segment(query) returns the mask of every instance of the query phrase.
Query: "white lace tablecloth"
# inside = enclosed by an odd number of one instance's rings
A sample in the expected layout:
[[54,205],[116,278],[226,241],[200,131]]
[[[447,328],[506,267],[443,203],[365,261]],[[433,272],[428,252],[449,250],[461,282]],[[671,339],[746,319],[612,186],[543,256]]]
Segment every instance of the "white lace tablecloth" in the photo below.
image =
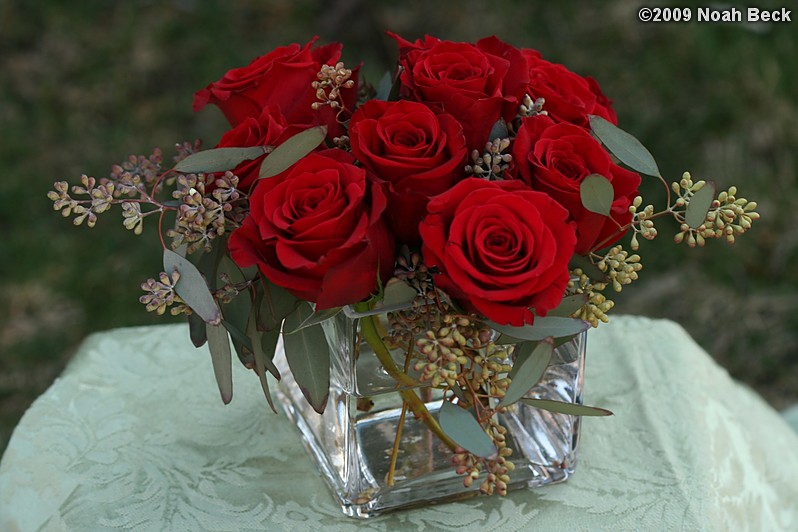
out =
[[90,336],[64,374],[30,408],[15,431],[0,465],[0,531],[142,531],[415,530],[624,530],[798,530],[798,437],[777,413],[747,389],[732,381],[676,324],[639,318],[618,317],[589,334],[585,402],[614,410],[614,418],[585,418],[577,473],[566,483],[534,490],[515,491],[505,498],[478,498],[358,521],[343,517],[285,417],[269,411],[255,376],[236,366],[234,401],[225,407],[218,397],[207,349],[194,350],[184,325],[122,329]]

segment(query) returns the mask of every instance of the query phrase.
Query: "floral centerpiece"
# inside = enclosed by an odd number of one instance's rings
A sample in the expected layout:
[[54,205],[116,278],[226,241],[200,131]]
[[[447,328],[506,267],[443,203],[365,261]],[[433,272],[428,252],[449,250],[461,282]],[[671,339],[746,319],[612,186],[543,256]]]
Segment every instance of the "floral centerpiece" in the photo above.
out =
[[[462,491],[505,494],[509,487],[562,480],[573,470],[580,415],[609,415],[609,411],[580,404],[585,330],[606,320],[613,303],[607,296],[635,280],[642,266],[637,250],[640,239],[656,238],[655,219],[668,216],[676,220],[675,242],[699,247],[713,237],[732,242],[757,219],[756,204],[687,173],[669,186],[648,150],[617,126],[616,113],[596,82],[548,61],[536,50],[515,48],[492,36],[470,44],[428,37],[412,42],[393,34],[399,49],[398,67],[375,86],[339,61],[342,45],[286,45],[231,71],[194,95],[194,110],[215,104],[231,124],[214,148],[203,151],[199,142],[179,144],[173,162],[166,164],[160,150],[114,165],[108,178],[82,177],[80,186],[58,181],[49,196],[63,215],[93,227],[99,214],[119,203],[126,228],[140,235],[145,219],[155,219],[164,253],[164,271],[143,283],[142,301],[149,311],[187,314],[191,339],[198,347],[208,344],[223,402],[232,400],[231,353],[256,374],[273,409],[267,374],[281,381],[280,397],[339,497],[346,512],[363,516],[388,508],[441,498],[445,493],[418,488],[441,468],[423,457],[440,454]],[[641,173],[660,180],[665,188],[666,206],[659,211],[639,197]],[[528,434],[544,434],[534,449],[542,449],[556,440],[567,452],[554,458],[541,451],[531,459]],[[368,446],[381,437],[385,445],[371,445],[384,462],[373,475]],[[416,465],[401,466],[403,453],[423,456]],[[390,489],[404,482],[417,496]],[[628,249],[618,241],[630,235]]]

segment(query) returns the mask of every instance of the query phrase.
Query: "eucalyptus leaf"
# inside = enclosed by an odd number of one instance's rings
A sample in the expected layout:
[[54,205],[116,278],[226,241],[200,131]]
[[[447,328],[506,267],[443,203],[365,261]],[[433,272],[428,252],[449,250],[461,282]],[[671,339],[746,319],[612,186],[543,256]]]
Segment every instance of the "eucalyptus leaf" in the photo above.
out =
[[394,75],[392,87],[388,96],[387,101],[399,101],[399,95],[401,87],[401,79],[400,72],[398,72]]
[[588,301],[588,294],[583,293],[581,294],[576,294],[564,297],[560,303],[555,309],[551,310],[547,313],[547,317],[549,316],[570,317],[584,306]]
[[496,122],[494,124],[490,132],[488,141],[491,142],[497,139],[504,139],[510,137],[509,131],[506,123],[502,117]]
[[521,344],[529,341],[518,338],[513,337],[506,334],[500,334],[496,339],[494,343],[497,345],[504,345]]
[[[222,323],[231,335],[233,345],[240,361],[245,365],[250,365],[254,362],[252,342],[245,332],[247,330],[253,305],[253,295],[251,291],[246,289],[231,298],[227,303],[223,304],[221,309],[223,317]],[[221,283],[221,275],[225,274],[234,285],[246,281],[246,277],[242,271],[230,258],[225,255],[221,258],[218,269],[218,275]]]
[[[253,351],[252,343],[249,337],[236,325],[228,321],[223,319],[221,323],[223,327],[227,330],[235,347],[238,343],[237,352],[240,347],[244,347],[251,352]],[[239,351],[239,358],[246,358]]]
[[300,300],[283,288],[276,285],[268,281],[265,277],[261,276],[261,287],[263,294],[258,310],[258,329],[266,331],[279,329],[285,317],[294,312],[300,303]]
[[221,317],[219,309],[204,279],[199,271],[190,261],[169,249],[165,249],[163,260],[164,270],[168,274],[176,270],[181,275],[174,288],[176,293],[183,299],[186,304],[206,322],[215,325],[219,324]]
[[289,330],[285,328],[283,330],[283,334],[293,334],[305,328],[322,323],[333,318],[342,311],[342,307],[335,307],[333,308],[321,310],[313,313],[299,325],[297,329]]
[[555,350],[559,347],[568,343],[572,341],[572,340],[579,335],[576,334],[567,336],[564,337],[556,338],[554,342],[554,346]]
[[545,399],[523,398],[520,401],[530,406],[546,410],[552,412],[578,416],[609,416],[614,414],[610,411],[605,409],[578,404],[552,400]]
[[327,126],[316,126],[301,132],[291,137],[281,144],[276,147],[263,161],[259,173],[259,178],[267,178],[272,177],[284,171],[311,152],[326,139],[327,130]]
[[234,169],[241,163],[248,160],[253,160],[269,152],[271,148],[267,146],[257,146],[253,147],[225,147],[201,151],[190,155],[176,164],[175,170],[185,173],[209,173],[225,171]]
[[[295,334],[283,335],[286,359],[292,374],[304,396],[313,409],[320,414],[324,412],[329,394],[330,364],[330,358],[326,338],[321,326],[317,324],[297,331]],[[297,329],[300,324],[312,314],[312,309],[307,305],[301,305],[292,313],[286,317],[285,324],[286,329]]]
[[[533,348],[536,342],[513,337],[505,334],[499,334],[494,343],[497,345],[515,345],[529,343]],[[555,338],[554,343],[554,347],[555,349],[573,340],[579,333]]]
[[489,458],[495,455],[497,450],[492,440],[470,412],[448,401],[444,400],[439,412],[439,423],[442,430],[459,446],[480,457]]
[[595,115],[588,115],[591,128],[593,132],[606,147],[612,153],[622,162],[636,171],[652,176],[660,177],[660,172],[652,155],[635,137],[603,118]]
[[390,71],[386,71],[380,81],[376,90],[375,99],[380,100],[386,101],[390,95],[394,80],[392,75]]
[[203,251],[198,258],[193,261],[200,272],[205,278],[209,288],[212,291],[217,289],[217,274],[221,259],[225,256],[224,250],[227,248],[227,240],[225,235],[217,239],[216,244],[212,246],[210,251]]
[[391,101],[395,101],[399,100],[400,78],[399,74],[394,74],[389,71],[387,71],[381,79],[377,88],[374,100]]
[[489,326],[502,334],[514,338],[531,341],[540,341],[550,336],[554,338],[558,338],[572,335],[580,333],[588,329],[590,324],[582,320],[564,317],[550,316],[545,317],[536,317],[533,325],[526,325],[521,327],[517,327],[505,325],[500,325],[490,321],[485,321]]
[[511,380],[510,384],[506,391],[505,395],[498,405],[509,405],[519,400],[534,387],[543,375],[550,362],[554,347],[553,338],[549,337],[537,343],[529,353],[524,344],[520,344],[518,353],[512,369],[508,375]]
[[[513,354],[513,359],[516,361],[521,360],[525,360],[532,352],[535,348],[539,342],[535,342],[526,340],[517,340]],[[516,367],[515,362],[511,371],[508,375],[512,374]]]
[[385,285],[384,294],[381,304],[384,307],[390,307],[408,305],[412,303],[418,295],[417,290],[401,280],[393,279]]
[[[242,335],[246,338],[245,332],[249,321],[252,308],[252,296],[249,290],[245,290],[234,297],[226,304],[222,306],[223,323],[233,337],[234,341],[242,341],[240,337]],[[251,342],[243,342],[245,346]]]
[[276,329],[275,330],[262,332],[258,331],[260,343],[260,350],[256,349],[255,354],[262,353],[264,357],[263,363],[265,367],[273,376],[277,381],[281,381],[281,375],[279,370],[273,362],[273,360],[281,332]]
[[203,319],[197,314],[192,312],[188,315],[188,319],[190,338],[195,347],[200,348],[207,342],[206,329],[206,325]]
[[[255,362],[254,352],[242,342],[235,340],[236,336],[231,333],[231,337],[234,349],[235,352],[240,363],[247,368],[252,368]],[[223,320],[222,324],[224,327],[225,323]]]
[[[280,334],[278,330],[270,331],[263,333],[257,331],[254,318],[248,322],[247,334],[251,340],[254,350],[253,350],[255,370],[259,378],[260,383],[265,396],[268,403],[273,412],[277,413],[272,399],[266,374],[267,364],[274,368],[272,361],[274,354],[276,344]],[[269,336],[268,341],[263,341],[263,336]],[[274,345],[269,349],[273,337]],[[278,377],[280,372],[277,372]]]
[[685,211],[685,222],[690,227],[694,229],[698,227],[704,223],[708,212],[715,198],[716,188],[715,182],[711,181],[707,181],[701,188],[692,195]]
[[[270,407],[274,413],[277,413],[271,394],[266,374],[265,361],[261,350],[255,351],[255,367],[265,397]],[[274,331],[271,331],[264,334],[270,334]]]
[[594,264],[590,260],[587,256],[573,254],[569,263],[569,268],[574,269],[578,268],[582,270],[584,274],[594,281],[603,282],[607,282],[607,276]]
[[610,181],[605,177],[599,174],[590,174],[584,178],[580,185],[580,194],[582,205],[589,211],[606,216],[610,215],[611,210],[614,197],[614,189]]
[[224,404],[228,404],[232,399],[233,388],[232,377],[232,356],[229,337],[225,328],[221,325],[213,325],[208,323],[206,326],[206,332],[209,350],[212,358],[213,367],[215,376]]
[[450,388],[450,389],[455,397],[460,401],[465,402],[468,400],[466,396],[466,392],[461,388],[459,386],[455,386]]
[[263,357],[256,352],[255,355],[255,370],[258,374],[258,380],[260,380],[260,386],[272,411],[276,414],[277,410],[274,406],[274,402],[271,391],[269,388],[269,381],[266,376],[266,369],[263,362]]
[[226,274],[234,285],[255,279],[259,274],[258,266],[243,268],[239,266],[226,254],[222,252],[217,271],[217,275]]
[[243,276],[247,281],[252,281],[256,279],[260,274],[258,266],[242,267],[238,266],[239,270]]

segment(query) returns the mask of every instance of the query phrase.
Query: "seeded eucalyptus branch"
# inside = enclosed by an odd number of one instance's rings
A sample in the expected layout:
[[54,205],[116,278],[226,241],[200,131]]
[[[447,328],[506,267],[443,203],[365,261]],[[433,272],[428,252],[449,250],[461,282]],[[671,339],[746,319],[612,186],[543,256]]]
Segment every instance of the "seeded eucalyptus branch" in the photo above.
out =
[[[238,189],[238,178],[230,171],[219,173],[185,173],[173,169],[163,170],[161,150],[156,148],[151,155],[130,156],[126,161],[113,165],[108,178],[97,179],[85,175],[81,176],[80,184],[70,187],[66,181],[56,182],[48,195],[56,211],[60,210],[64,217],[74,216],[73,223],[78,226],[85,222],[88,227],[95,227],[97,215],[109,211],[113,205],[120,205],[124,227],[139,236],[142,232],[145,218],[157,214],[159,218],[158,227],[162,245],[166,248],[162,226],[166,212],[175,212],[175,226],[164,233],[171,239],[170,248],[174,250],[182,249],[190,255],[200,250],[209,253],[215,240],[239,225],[247,211],[247,195]],[[193,311],[174,290],[181,276],[178,270],[160,272],[158,279],[148,278],[141,286],[146,293],[140,299],[147,309],[162,315],[168,307],[173,315]],[[201,142],[176,144],[177,155],[173,159],[178,168],[188,158],[200,152]],[[213,293],[215,298],[223,302],[229,302],[231,295],[229,290],[219,290]],[[170,199],[160,199],[166,186],[174,187]],[[212,155],[212,151],[202,153]]]
[[[675,244],[686,242],[690,247],[703,246],[709,238],[724,239],[731,245],[738,236],[746,232],[760,216],[756,211],[757,203],[736,197],[737,188],[733,186],[715,197],[716,187],[714,183],[702,180],[694,182],[689,172],[684,173],[680,181],[671,183],[670,187],[661,175],[652,155],[639,141],[613,124],[597,116],[589,116],[593,132],[611,153],[633,170],[660,178],[666,190],[668,207],[658,212],[651,203],[640,209],[644,201],[642,196],[635,197],[629,209],[633,219],[627,224],[619,227],[617,232],[595,246],[592,251],[578,261],[572,261],[572,274],[575,280],[569,283],[568,294],[588,294],[588,303],[573,315],[589,322],[594,326],[609,320],[606,314],[615,304],[602,293],[610,285],[617,292],[638,278],[638,273],[642,268],[641,257],[636,254],[631,255],[618,244],[602,254],[599,250],[625,232],[631,230],[630,248],[634,251],[639,250],[639,238],[654,240],[658,234],[654,220],[664,216],[671,216],[679,225],[679,231],[674,237]],[[583,181],[582,198],[585,207],[596,212],[595,205],[609,205],[613,196],[599,200],[595,195],[601,190],[589,187]],[[672,201],[671,191],[678,196]],[[597,176],[590,176],[606,180],[602,176]]]

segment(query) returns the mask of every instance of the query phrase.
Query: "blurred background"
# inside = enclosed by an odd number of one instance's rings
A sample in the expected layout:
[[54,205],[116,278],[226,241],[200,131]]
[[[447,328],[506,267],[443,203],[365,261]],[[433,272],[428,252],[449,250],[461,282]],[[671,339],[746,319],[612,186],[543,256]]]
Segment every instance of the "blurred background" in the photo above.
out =
[[[130,154],[148,154],[159,145],[169,157],[175,142],[200,138],[213,147],[227,126],[215,107],[192,114],[192,93],[277,46],[321,36],[321,42],[343,41],[348,65],[364,61],[363,74],[375,84],[395,60],[395,45],[383,32],[390,29],[412,40],[427,33],[451,40],[472,40],[495,34],[513,45],[539,49],[546,58],[596,78],[614,104],[621,126],[636,135],[654,154],[665,177],[675,181],[687,169],[697,178],[715,179],[723,189],[736,183],[742,196],[757,200],[763,219],[733,247],[714,240],[704,249],[691,250],[671,243],[676,228],[667,220],[659,225],[659,240],[641,245],[645,266],[640,281],[620,297],[615,311],[675,319],[736,378],[753,387],[778,409],[798,400],[798,269],[791,265],[798,256],[798,22],[771,25],[674,23],[644,24],[637,21],[638,1],[576,2],[511,2],[391,0],[253,0],[232,2],[227,0],[84,0],[80,2],[4,0],[0,4],[0,220],[3,241],[0,264],[0,453],[26,407],[53,382],[85,336],[98,330],[175,320],[147,314],[138,300],[140,282],[161,270],[161,256],[152,224],[140,238],[122,229],[119,211],[101,216],[94,230],[74,226],[54,211],[46,195],[55,180],[77,181],[82,173],[101,177]],[[647,201],[664,203],[664,190],[652,179],[643,187]],[[756,6],[777,8],[786,4],[761,0]],[[705,5],[679,1],[678,6]]]

